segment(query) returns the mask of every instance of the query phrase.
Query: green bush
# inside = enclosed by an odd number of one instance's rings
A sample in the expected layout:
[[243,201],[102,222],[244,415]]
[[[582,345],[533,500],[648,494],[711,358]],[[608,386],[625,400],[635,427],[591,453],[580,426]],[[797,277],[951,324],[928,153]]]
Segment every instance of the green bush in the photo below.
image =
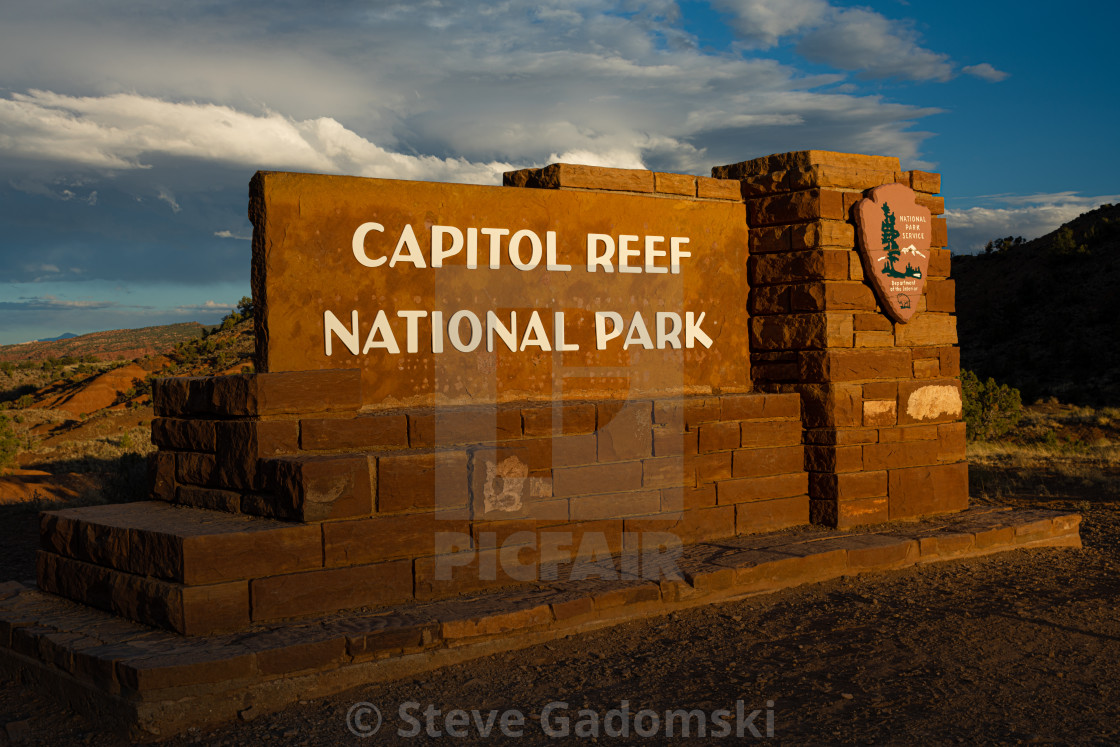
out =
[[1005,384],[999,384],[992,377],[983,382],[971,371],[961,370],[964,416],[968,440],[990,440],[999,438],[1015,427],[1022,416],[1022,405],[1020,391]]
[[7,417],[0,415],[0,471],[12,464],[19,449],[19,441]]

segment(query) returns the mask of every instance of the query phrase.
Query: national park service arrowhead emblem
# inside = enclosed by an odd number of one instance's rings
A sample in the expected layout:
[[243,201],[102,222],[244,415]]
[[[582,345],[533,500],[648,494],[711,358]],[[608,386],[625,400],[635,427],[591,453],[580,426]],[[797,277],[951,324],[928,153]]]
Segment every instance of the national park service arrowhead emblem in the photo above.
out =
[[914,191],[900,184],[889,184],[874,188],[868,197],[856,204],[856,218],[859,243],[865,274],[870,281],[886,314],[895,321],[905,323],[913,316],[924,289],[930,253],[931,214],[928,209],[916,204]]

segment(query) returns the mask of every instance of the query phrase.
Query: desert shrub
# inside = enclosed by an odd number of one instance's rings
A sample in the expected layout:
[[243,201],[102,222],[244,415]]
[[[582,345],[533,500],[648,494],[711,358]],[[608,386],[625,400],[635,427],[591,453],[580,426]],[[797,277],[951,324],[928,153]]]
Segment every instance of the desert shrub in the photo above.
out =
[[19,449],[19,440],[13,428],[11,423],[6,416],[0,415],[0,472],[12,464]]
[[1020,391],[1005,384],[1000,384],[990,377],[984,382],[972,372],[967,370],[961,370],[964,416],[968,440],[990,440],[999,438],[1017,425],[1023,413]]

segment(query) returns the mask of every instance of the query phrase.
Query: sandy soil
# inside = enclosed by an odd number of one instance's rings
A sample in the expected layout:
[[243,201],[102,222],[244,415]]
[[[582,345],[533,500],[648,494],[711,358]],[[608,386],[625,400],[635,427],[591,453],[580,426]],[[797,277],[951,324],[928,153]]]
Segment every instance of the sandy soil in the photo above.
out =
[[[430,705],[442,712],[431,723],[454,744],[490,743],[470,725],[464,738],[450,737],[444,717],[451,709],[479,710],[483,726],[490,710],[516,709],[526,716],[522,738],[498,740],[530,744],[557,743],[542,728],[563,729],[560,716],[590,724],[585,708],[603,717],[629,702],[631,735],[612,739],[600,721],[598,743],[666,742],[664,711],[679,708],[704,710],[707,730],[720,726],[710,714],[726,708],[734,737],[736,701],[743,701],[744,717],[760,709],[752,724],[764,736],[770,715],[775,742],[793,744],[1120,743],[1120,626],[1115,602],[1120,586],[1120,502],[1096,501],[1085,512],[1083,550],[1033,550],[848,578],[622,626],[447,668],[429,677],[364,688],[228,725],[213,732],[186,734],[170,745],[327,744],[403,744],[426,740],[424,710]],[[90,723],[13,683],[0,684],[0,721],[27,745],[118,744]],[[0,523],[4,537],[0,578],[27,578],[32,574],[35,516],[14,508]],[[347,728],[347,713],[360,702],[377,705],[385,719],[379,733],[361,740]],[[662,715],[656,736],[644,740],[634,730],[653,725],[648,714],[636,725],[633,716],[644,708]],[[409,701],[422,731],[417,739],[397,735],[414,727],[398,711]],[[1084,502],[1015,499],[1015,504],[1086,509]],[[541,722],[541,710],[551,702],[568,703]],[[721,742],[710,733],[697,743]],[[376,720],[369,714],[358,720],[368,726]],[[560,743],[585,742],[572,734]]]

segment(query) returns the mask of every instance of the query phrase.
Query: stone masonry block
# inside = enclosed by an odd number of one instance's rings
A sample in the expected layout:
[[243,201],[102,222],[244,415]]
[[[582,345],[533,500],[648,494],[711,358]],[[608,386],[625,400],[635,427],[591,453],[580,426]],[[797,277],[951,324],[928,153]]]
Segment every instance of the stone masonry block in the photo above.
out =
[[413,595],[412,561],[396,560],[369,565],[327,569],[255,579],[251,582],[252,620],[256,622],[330,612],[359,607],[390,605],[410,600]]
[[810,519],[810,502],[808,494],[762,501],[735,504],[736,514],[736,534],[741,535],[760,532],[768,532],[808,524]]
[[670,194],[691,197],[696,196],[696,176],[659,172],[654,172],[654,191],[663,194]]
[[911,357],[908,350],[882,350],[852,349],[848,350],[804,351],[798,355],[800,380],[807,383],[841,382],[909,378],[911,371]]
[[323,558],[327,567],[363,565],[399,558],[410,558],[435,555],[437,547],[436,535],[441,532],[469,533],[469,525],[462,512],[426,512],[407,515],[380,516],[350,521],[327,522],[322,525]]
[[652,406],[649,401],[639,401],[620,403],[602,403],[597,406],[597,418],[598,458],[600,462],[605,462],[644,458],[652,455]]
[[910,518],[962,510],[968,507],[968,486],[967,463],[962,461],[957,463],[916,467],[903,469],[891,470],[889,474],[890,519]]
[[895,336],[896,344],[900,346],[921,346],[956,345],[958,341],[956,323],[956,317],[950,314],[929,312],[915,315],[909,323],[895,325]]
[[812,189],[808,190],[746,200],[748,216],[748,225],[752,228],[772,225],[822,220],[842,220],[846,218],[844,207],[843,193],[831,190]]
[[313,522],[363,516],[368,516],[372,511],[371,479],[369,463],[364,455],[301,455],[275,458],[261,461],[262,485],[265,491],[275,497],[278,515],[300,521]]
[[339,418],[306,418],[299,421],[300,448],[310,451],[345,450],[365,451],[408,447],[408,419],[404,414]]
[[377,501],[376,506],[378,514],[414,511],[418,509],[467,509],[469,498],[468,459],[466,451],[442,451],[380,456],[377,461]]

